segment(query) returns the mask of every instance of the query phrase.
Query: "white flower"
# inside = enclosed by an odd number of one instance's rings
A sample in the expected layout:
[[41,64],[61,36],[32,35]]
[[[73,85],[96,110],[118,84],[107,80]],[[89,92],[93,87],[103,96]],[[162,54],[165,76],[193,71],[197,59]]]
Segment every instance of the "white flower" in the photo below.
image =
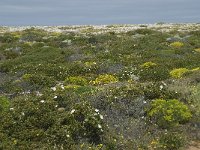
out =
[[142,102],[145,104],[148,102],[144,101]]
[[39,102],[43,103],[46,101],[42,100]]
[[21,113],[24,117],[25,113],[24,112]]
[[163,85],[160,85],[160,90],[162,90],[163,89]]
[[36,91],[36,95],[38,96],[42,96],[43,94],[38,91]]
[[103,127],[99,124],[98,123],[98,128],[102,129],[101,128]]
[[66,135],[69,139],[70,135],[69,134]]
[[103,120],[103,115],[99,115],[101,120],[102,118]]
[[95,112],[99,112],[99,110],[97,109],[95,109]]
[[29,90],[24,93],[29,94],[31,93],[30,90]]
[[14,110],[14,108],[10,108],[10,110]]
[[65,90],[64,89],[64,86],[62,85],[61,84],[61,89]]
[[52,87],[50,88],[54,91],[56,91],[56,87]]
[[58,98],[56,97],[58,96],[54,96],[54,99]]
[[70,113],[73,114],[75,111],[75,109],[72,109]]
[[168,85],[164,82],[161,83],[165,86],[166,86]]
[[56,109],[58,106],[59,105],[55,105]]

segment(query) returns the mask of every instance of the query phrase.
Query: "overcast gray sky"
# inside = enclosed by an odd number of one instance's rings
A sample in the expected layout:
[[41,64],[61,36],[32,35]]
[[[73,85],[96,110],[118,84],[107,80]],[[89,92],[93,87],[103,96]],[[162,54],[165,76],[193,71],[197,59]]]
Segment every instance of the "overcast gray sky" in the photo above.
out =
[[132,24],[145,23],[168,22],[175,22],[179,23],[186,22],[200,22],[200,0],[0,0],[0,25],[63,25],[86,24]]

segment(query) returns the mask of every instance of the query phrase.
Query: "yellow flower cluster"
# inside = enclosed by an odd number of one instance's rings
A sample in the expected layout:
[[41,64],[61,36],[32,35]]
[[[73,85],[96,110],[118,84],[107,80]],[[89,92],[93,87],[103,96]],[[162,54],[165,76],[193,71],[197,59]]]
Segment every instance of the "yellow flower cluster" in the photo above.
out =
[[176,48],[180,48],[184,46],[185,45],[181,42],[174,42],[170,44],[171,47]]

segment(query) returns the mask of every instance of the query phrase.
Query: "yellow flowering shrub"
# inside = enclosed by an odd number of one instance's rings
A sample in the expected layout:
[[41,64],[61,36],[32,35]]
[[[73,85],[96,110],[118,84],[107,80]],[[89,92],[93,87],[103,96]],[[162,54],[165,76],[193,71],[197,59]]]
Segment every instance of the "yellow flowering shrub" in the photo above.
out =
[[143,68],[151,68],[155,66],[157,66],[157,64],[152,62],[146,62],[140,66]]
[[148,116],[152,119],[150,120],[154,121],[159,127],[164,128],[168,128],[176,126],[180,124],[181,123],[187,122],[192,116],[192,115],[188,107],[183,103],[176,99],[169,100],[159,99],[155,99],[151,104],[151,108],[148,112]]
[[180,48],[184,46],[185,45],[181,42],[174,42],[170,44],[171,47],[176,48]]
[[171,71],[170,72],[171,77],[176,78],[182,78],[184,74],[188,73],[190,70],[186,68],[177,68],[179,69],[174,69]]
[[108,74],[102,74],[104,75],[99,75],[93,82],[92,80],[92,84],[97,85],[102,85],[112,83],[118,82],[118,78],[112,75]]
[[68,84],[81,85],[82,86],[87,85],[87,80],[84,78],[80,76],[73,76],[69,77],[64,81]]

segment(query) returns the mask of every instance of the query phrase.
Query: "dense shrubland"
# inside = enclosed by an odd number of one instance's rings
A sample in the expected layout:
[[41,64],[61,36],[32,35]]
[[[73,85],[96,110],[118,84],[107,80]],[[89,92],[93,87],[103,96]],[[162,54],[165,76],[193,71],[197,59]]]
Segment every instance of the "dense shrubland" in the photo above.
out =
[[[99,34],[95,34],[85,31],[85,34],[73,33],[60,33],[48,32],[33,28],[18,32],[0,33],[0,149],[92,149],[96,150],[105,149],[109,150],[130,149],[168,149],[166,150],[178,149],[186,147],[190,141],[200,140],[200,50],[200,31],[170,32],[161,32],[154,30],[144,29],[133,30],[126,33],[119,33],[111,32]],[[179,38],[175,38],[178,34]]]

